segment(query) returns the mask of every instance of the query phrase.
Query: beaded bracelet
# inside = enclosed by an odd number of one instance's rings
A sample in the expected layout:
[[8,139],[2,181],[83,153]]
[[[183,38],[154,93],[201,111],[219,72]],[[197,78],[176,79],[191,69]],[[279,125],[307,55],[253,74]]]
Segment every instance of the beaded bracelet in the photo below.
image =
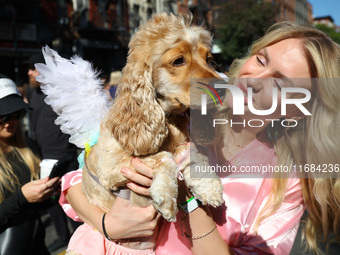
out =
[[197,236],[192,236],[188,235],[185,231],[183,231],[182,221],[183,223],[185,219],[188,214],[185,214],[181,220],[180,224],[180,228],[181,230],[182,236],[186,236],[184,237],[189,238],[193,240],[197,240],[205,237],[212,233],[217,227],[216,223],[214,221],[214,226],[207,232],[201,235]]
[[212,229],[205,233],[201,235],[197,236],[190,236],[185,232],[181,235],[185,235],[184,236],[193,240],[197,240],[205,237],[212,233],[217,227],[216,223],[215,223]]

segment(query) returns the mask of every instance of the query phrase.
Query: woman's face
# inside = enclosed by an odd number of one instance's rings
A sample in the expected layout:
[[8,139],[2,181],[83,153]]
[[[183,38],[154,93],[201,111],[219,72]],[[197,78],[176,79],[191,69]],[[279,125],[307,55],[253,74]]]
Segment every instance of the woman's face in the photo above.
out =
[[39,72],[37,70],[34,66],[31,66],[28,71],[29,85],[33,88],[38,88],[40,87],[40,83],[36,81],[36,77],[39,76]]
[[6,122],[2,122],[0,117],[0,140],[1,140],[6,143],[7,140],[15,135],[16,132],[19,125],[19,119],[13,116]]
[[[311,78],[308,65],[302,49],[301,42],[299,39],[287,39],[262,49],[258,53],[247,60],[240,70],[234,84],[241,89],[244,93],[245,115],[251,114],[248,108],[248,93],[247,88],[252,87],[252,103],[254,108],[258,110],[267,110],[271,108],[273,99],[273,88],[276,87],[278,91],[278,106],[273,114],[265,116],[257,116],[258,119],[271,118],[281,118],[281,91],[282,87],[296,87],[311,90]],[[232,108],[232,97],[230,92],[227,99],[228,106]],[[295,93],[293,94],[287,94],[287,98],[300,97],[303,95]],[[289,109],[287,109],[287,115],[289,115]],[[290,109],[291,112],[296,110]]]

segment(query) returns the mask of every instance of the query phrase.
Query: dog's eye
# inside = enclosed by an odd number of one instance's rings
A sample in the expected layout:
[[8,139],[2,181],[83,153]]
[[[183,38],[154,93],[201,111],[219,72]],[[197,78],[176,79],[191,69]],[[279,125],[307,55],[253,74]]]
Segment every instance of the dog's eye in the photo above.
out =
[[184,57],[180,56],[182,57],[179,57],[173,61],[173,65],[176,66],[180,66],[185,64],[185,62]]
[[212,56],[208,55],[206,61],[208,65],[215,69],[216,69],[217,65],[217,64]]

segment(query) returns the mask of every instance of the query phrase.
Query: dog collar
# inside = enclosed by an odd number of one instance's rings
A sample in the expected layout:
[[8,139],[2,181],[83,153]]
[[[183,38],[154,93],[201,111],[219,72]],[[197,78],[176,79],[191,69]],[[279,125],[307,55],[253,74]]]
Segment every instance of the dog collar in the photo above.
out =
[[[119,188],[116,190],[110,190],[111,193],[118,197],[128,200],[130,199],[130,195],[131,191],[129,189]],[[84,160],[84,167],[87,172],[92,179],[100,185],[102,186],[99,180],[99,178],[90,171],[87,166],[86,163],[85,158]]]

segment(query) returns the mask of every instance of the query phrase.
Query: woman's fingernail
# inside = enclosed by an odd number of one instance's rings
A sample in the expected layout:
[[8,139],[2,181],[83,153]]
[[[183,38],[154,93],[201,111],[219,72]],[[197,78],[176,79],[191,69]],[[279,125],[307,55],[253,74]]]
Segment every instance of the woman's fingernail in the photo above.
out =
[[121,172],[124,176],[128,173],[128,170],[125,168],[123,168],[122,167]]
[[132,162],[134,162],[138,160],[138,157],[134,157],[133,159],[132,157]]

